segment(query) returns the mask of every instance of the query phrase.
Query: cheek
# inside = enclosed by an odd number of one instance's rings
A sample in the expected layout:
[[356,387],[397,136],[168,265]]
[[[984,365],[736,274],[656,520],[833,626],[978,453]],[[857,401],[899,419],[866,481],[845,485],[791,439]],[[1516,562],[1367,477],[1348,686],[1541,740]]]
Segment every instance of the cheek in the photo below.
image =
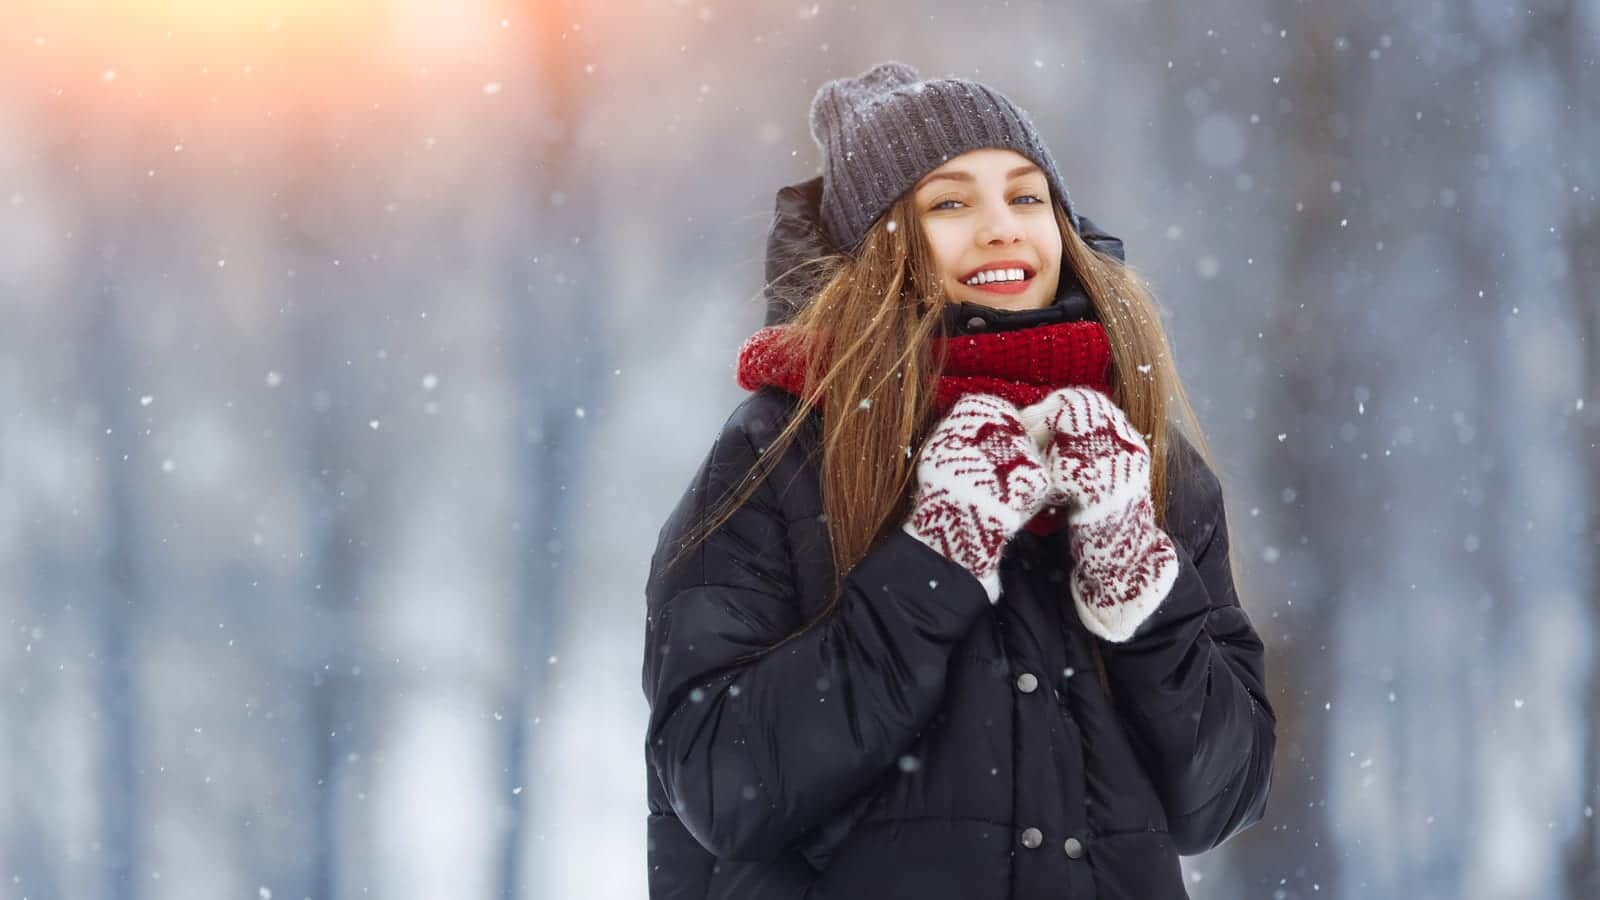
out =
[[1062,237],[1053,220],[1048,222],[1041,223],[1031,230],[1030,238],[1040,250],[1041,261],[1050,261],[1059,262],[1063,255],[1062,244]]
[[953,281],[958,275],[952,268],[959,259],[965,237],[952,227],[924,227],[924,233],[934,260],[942,277]]
[[1046,278],[1043,285],[1045,291],[1052,294],[1058,289],[1064,263],[1064,253],[1061,244],[1062,240],[1058,227],[1044,226],[1033,236],[1037,246],[1041,248],[1039,257],[1041,265],[1051,273]]
[[1036,245],[1041,248],[1040,261],[1043,266],[1059,273],[1064,263],[1064,255],[1059,232],[1053,228],[1038,235]]

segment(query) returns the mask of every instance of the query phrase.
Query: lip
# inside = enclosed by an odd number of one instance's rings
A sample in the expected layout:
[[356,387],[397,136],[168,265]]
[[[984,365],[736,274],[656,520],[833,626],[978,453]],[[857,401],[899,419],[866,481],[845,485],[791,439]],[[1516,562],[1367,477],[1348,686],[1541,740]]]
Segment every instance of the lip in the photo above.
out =
[[[1029,288],[1036,273],[1033,267],[1020,260],[999,260],[982,266],[973,270],[959,280],[966,288],[997,294],[1018,294]],[[966,285],[966,280],[981,272],[993,269],[1004,269],[1006,268],[1021,268],[1024,272],[1024,278],[1020,281],[999,282],[977,285]]]
[[964,283],[968,279],[981,272],[993,269],[1020,268],[1024,271],[1025,279],[1030,279],[1037,274],[1035,268],[1023,261],[1014,259],[1004,259],[986,263],[964,274],[959,280]]

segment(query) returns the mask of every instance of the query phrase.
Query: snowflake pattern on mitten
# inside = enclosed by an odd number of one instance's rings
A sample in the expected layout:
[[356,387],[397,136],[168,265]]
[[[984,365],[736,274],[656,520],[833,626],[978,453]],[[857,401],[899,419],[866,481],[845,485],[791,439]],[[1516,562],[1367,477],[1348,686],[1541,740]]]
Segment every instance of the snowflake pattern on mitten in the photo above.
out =
[[1166,597],[1179,574],[1179,560],[1171,537],[1157,525],[1151,493],[1150,453],[1144,439],[1110,397],[1095,389],[1071,387],[1052,392],[1046,399],[1021,411],[1024,427],[1035,440],[1045,445],[1044,459],[1052,481],[1048,501],[1068,506],[1069,543],[1076,561],[1070,581],[1074,604],[1086,629],[1111,642],[1125,642]]
[[938,552],[968,569],[982,584],[992,603],[999,602],[999,561],[1008,540],[1043,506],[1051,483],[1042,457],[1011,403],[993,395],[971,394],[959,398],[925,441],[915,467],[918,481],[905,531]]

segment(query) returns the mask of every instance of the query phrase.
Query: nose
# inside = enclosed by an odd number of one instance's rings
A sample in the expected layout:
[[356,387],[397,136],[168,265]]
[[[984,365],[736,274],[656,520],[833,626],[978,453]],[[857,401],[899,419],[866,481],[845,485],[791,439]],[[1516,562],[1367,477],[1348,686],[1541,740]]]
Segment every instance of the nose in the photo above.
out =
[[974,237],[981,246],[991,246],[1017,242],[1022,239],[1025,233],[1020,219],[1012,206],[1004,204],[997,208],[987,207],[981,218]]

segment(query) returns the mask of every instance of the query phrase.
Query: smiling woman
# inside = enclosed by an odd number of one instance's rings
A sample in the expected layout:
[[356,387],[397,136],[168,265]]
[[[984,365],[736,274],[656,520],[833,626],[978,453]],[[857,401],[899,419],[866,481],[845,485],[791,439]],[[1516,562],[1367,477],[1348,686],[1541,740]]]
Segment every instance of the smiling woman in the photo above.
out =
[[1028,116],[988,86],[957,78],[921,80],[909,66],[892,62],[822,86],[810,118],[824,161],[818,216],[832,251],[815,261],[823,276],[788,321],[759,330],[740,349],[737,378],[752,394],[730,416],[659,536],[648,582],[643,684],[652,709],[646,739],[650,897],[971,900],[1186,898],[1178,856],[1210,850],[1263,816],[1276,724],[1264,684],[1263,646],[1236,597],[1220,484],[1205,453],[1168,426],[1168,409],[1193,422],[1152,297],[1124,262],[1094,246]]

